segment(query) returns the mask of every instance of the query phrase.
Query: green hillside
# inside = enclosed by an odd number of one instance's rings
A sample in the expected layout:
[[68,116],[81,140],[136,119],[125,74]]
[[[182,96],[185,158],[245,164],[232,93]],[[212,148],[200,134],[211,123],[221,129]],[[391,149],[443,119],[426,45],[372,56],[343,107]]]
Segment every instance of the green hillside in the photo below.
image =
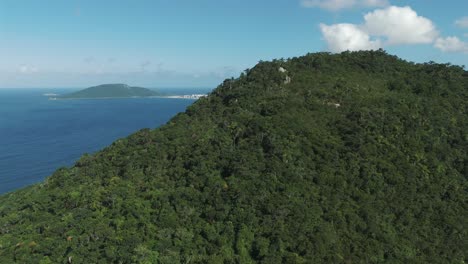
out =
[[259,63],[236,79],[226,80],[206,98],[201,99],[160,128],[153,130],[144,129],[92,155],[85,155],[71,168],[61,168],[44,182],[0,197],[0,263],[332,263],[467,263],[468,175],[468,73],[462,67],[435,63],[415,64],[391,56],[380,50],[337,54],[318,53],[290,59]]
[[156,96],[160,94],[155,91],[148,89],[140,87],[132,87],[125,84],[104,84],[97,86],[91,87],[69,94],[64,95],[56,98],[61,99],[68,99],[101,98],[118,98],[139,97],[143,97]]

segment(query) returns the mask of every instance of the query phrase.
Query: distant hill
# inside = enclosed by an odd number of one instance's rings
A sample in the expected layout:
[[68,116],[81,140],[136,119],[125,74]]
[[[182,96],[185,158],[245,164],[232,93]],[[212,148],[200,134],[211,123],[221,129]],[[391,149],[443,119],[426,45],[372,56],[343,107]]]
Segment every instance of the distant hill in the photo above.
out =
[[140,97],[144,97],[155,96],[160,95],[160,93],[146,88],[138,87],[132,87],[126,84],[104,84],[97,86],[91,87],[69,94],[57,97],[57,99],[71,99],[94,98],[117,98]]

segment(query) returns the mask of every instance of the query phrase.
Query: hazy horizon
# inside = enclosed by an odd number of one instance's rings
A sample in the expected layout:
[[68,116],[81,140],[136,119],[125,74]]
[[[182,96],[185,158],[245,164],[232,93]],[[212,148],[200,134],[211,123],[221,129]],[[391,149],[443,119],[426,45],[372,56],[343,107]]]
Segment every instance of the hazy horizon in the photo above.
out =
[[236,77],[247,68],[253,67],[258,61],[301,56],[310,53],[326,51],[335,53],[347,50],[372,50],[383,48],[389,53],[414,62],[434,62],[468,65],[468,1],[435,2],[400,0],[350,0],[336,1],[314,0],[245,1],[225,2],[205,0],[195,2],[179,1],[98,1],[84,0],[77,2],[51,0],[45,4],[37,0],[0,1],[0,62],[0,86],[9,88],[52,87],[88,87],[104,83],[126,83],[137,86],[150,87],[215,87],[226,78]]
[[[92,87],[92,86],[80,87],[76,86],[76,87],[69,86],[65,87],[66,86],[62,87],[0,87],[0,89],[60,89],[65,90],[82,89]],[[175,90],[190,89],[207,89],[205,90],[217,88],[215,87],[195,86],[175,87],[177,86],[171,87],[164,87],[138,86],[141,87],[151,89],[171,89]],[[97,85],[92,85],[95,86],[100,85],[102,84],[95,84]],[[128,84],[131,86],[136,86],[138,85],[134,85]]]

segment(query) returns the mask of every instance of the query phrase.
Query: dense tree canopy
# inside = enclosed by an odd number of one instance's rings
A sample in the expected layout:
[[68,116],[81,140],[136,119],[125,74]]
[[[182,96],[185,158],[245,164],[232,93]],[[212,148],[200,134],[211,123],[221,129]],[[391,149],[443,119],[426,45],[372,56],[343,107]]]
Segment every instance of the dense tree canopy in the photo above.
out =
[[467,261],[468,119],[468,73],[462,67],[435,63],[416,64],[403,61],[380,50],[337,54],[317,53],[291,59],[260,63],[237,78],[226,80],[206,98],[201,99],[163,126],[154,130],[144,129],[92,155],[84,155],[73,167],[60,169],[44,182],[0,197],[0,263],[356,263],[463,263]]

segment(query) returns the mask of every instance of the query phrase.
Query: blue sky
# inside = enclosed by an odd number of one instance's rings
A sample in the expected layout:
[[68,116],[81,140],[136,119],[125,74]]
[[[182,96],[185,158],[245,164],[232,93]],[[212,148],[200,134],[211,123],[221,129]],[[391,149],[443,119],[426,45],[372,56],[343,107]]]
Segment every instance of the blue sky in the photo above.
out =
[[468,66],[468,1],[460,0],[447,1],[433,0],[256,0],[218,1],[206,0],[131,0],[50,0],[46,1],[26,0],[0,0],[0,87],[6,88],[53,87],[85,87],[98,84],[119,82],[150,87],[214,87],[225,78],[236,76],[243,70],[253,66],[260,60],[304,55],[309,52],[353,50],[382,48],[405,59],[420,62],[430,61],[445,62]]

